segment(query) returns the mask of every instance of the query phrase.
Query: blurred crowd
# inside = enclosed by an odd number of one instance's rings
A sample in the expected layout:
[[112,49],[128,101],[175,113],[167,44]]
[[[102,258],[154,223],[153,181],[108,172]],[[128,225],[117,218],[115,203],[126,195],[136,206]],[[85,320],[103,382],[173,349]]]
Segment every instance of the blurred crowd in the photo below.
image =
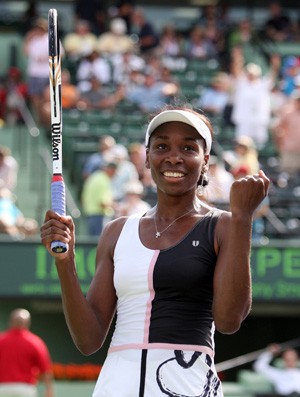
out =
[[[74,9],[74,29],[70,32],[61,31],[61,53],[63,58],[62,85],[62,105],[64,110],[75,109],[80,112],[97,111],[118,112],[122,104],[129,103],[135,111],[147,116],[166,104],[183,99],[210,117],[220,130],[216,139],[222,136],[222,129],[230,127],[233,132],[232,147],[220,154],[218,150],[211,158],[209,172],[210,181],[203,196],[208,203],[228,206],[230,185],[234,179],[257,172],[260,167],[259,153],[271,143],[276,147],[280,171],[293,175],[299,175],[300,168],[300,55],[281,56],[276,50],[276,43],[300,43],[300,16],[293,20],[277,0],[270,3],[266,20],[258,27],[249,19],[243,19],[234,24],[230,23],[226,10],[210,5],[201,8],[201,16],[187,33],[178,31],[175,25],[168,23],[158,32],[144,9],[136,6],[131,1],[121,0],[107,10],[102,8],[92,9],[94,2],[76,1]],[[98,150],[87,159],[82,170],[83,185],[79,195],[90,235],[99,235],[106,220],[138,211],[145,212],[153,202],[155,187],[149,173],[144,164],[145,149],[142,141],[123,145],[108,134],[100,138]],[[23,50],[28,62],[25,75],[15,66],[10,67],[0,87],[0,119],[9,124],[22,123],[22,106],[29,106],[38,125],[50,128],[50,112],[48,49],[48,31],[47,22],[32,10],[24,35]],[[184,95],[182,74],[190,63],[207,65],[212,62],[216,65],[214,73],[206,84],[202,84],[200,91],[196,92],[197,76],[201,79],[199,68],[194,82],[195,90],[192,100]],[[252,231],[260,238],[264,233],[262,220],[269,208],[267,199],[257,215],[256,227]],[[5,173],[0,162],[0,187],[7,188],[13,195],[14,185],[3,177]],[[262,63],[249,55],[249,46],[260,49],[263,59]],[[267,53],[263,48],[267,44],[272,50]],[[224,186],[217,190],[213,186]],[[13,165],[15,175],[17,167]]]

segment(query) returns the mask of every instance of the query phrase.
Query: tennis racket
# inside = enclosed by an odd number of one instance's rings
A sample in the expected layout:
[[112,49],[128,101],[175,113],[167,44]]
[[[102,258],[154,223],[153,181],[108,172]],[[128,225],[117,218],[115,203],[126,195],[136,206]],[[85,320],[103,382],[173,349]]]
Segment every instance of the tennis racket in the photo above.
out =
[[[61,215],[65,215],[65,185],[62,170],[62,115],[61,92],[61,69],[60,44],[58,34],[57,13],[57,9],[50,9],[48,13],[48,27],[49,49],[49,71],[50,93],[51,115],[51,130],[52,152],[53,171],[51,185],[51,202],[53,211],[54,211]],[[68,247],[65,243],[58,241],[53,241],[51,244],[51,248],[53,252],[60,253],[66,252]]]

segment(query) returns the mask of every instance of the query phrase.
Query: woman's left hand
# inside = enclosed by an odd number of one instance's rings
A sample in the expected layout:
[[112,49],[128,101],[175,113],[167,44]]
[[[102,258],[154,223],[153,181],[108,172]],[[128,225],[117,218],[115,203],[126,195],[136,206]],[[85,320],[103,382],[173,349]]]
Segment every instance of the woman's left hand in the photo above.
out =
[[232,184],[230,196],[230,206],[232,214],[243,214],[241,215],[249,214],[252,216],[254,211],[266,196],[267,196],[270,182],[269,178],[265,174],[261,169],[258,174],[252,175],[247,176],[237,180]]

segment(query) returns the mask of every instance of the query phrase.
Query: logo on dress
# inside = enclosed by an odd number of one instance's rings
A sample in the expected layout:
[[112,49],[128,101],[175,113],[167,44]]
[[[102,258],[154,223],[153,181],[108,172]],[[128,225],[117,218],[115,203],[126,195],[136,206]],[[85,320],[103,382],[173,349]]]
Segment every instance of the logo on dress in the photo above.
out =
[[161,392],[169,397],[217,397],[220,393],[220,381],[217,376],[210,367],[213,361],[205,355],[199,352],[191,352],[176,350],[178,351],[174,351],[175,356],[171,357],[159,365],[156,372],[156,380]]
[[199,246],[199,241],[197,240],[193,240],[192,243],[193,246],[195,247]]

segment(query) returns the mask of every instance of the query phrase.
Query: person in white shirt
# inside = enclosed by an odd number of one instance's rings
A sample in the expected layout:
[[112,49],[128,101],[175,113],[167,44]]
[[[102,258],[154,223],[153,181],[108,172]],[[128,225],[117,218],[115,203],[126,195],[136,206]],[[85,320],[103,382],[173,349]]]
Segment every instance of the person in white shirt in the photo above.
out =
[[258,148],[262,148],[267,142],[269,138],[269,129],[271,121],[271,91],[277,78],[280,65],[280,60],[277,55],[273,55],[270,61],[269,72],[263,76],[261,65],[253,63],[244,64],[243,54],[240,54],[237,48],[232,54],[232,84],[233,92],[232,105],[233,105],[231,121],[235,124],[235,134],[236,138],[243,136],[249,136],[255,141]]
[[276,367],[270,364],[274,358],[281,350],[279,344],[271,344],[266,351],[260,355],[254,364],[254,370],[263,375],[272,382],[276,393],[280,396],[296,397],[300,397],[300,376],[299,357],[297,351],[291,348],[288,348],[282,353],[283,367]]

